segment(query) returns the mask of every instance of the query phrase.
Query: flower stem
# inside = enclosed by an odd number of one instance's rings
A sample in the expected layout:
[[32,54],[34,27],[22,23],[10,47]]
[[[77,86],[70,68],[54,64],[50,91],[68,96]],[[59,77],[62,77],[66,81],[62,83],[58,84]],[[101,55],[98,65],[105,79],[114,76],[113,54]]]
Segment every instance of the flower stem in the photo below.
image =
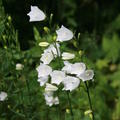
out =
[[86,81],[85,84],[87,91],[88,98],[91,111],[92,111],[92,119],[95,120],[94,118],[93,107],[92,109],[92,104],[89,91],[89,88]]
[[71,120],[74,120],[74,117],[72,107],[71,101],[69,93],[69,91],[67,91],[67,95],[70,108],[71,116]]
[[32,102],[30,93],[30,89],[28,80],[26,78],[26,84],[28,92],[29,100],[29,101],[32,107]]
[[[54,43],[54,48],[55,46],[57,53],[58,58],[59,56],[58,62],[60,67],[61,67],[60,60],[59,51],[57,47],[57,43],[55,41]],[[60,102],[58,106],[57,107],[57,111],[59,112],[59,116],[58,114],[59,117],[59,120],[61,120],[61,109]],[[59,98],[59,88],[57,94],[58,96]],[[54,55],[53,53],[54,57],[56,56]]]

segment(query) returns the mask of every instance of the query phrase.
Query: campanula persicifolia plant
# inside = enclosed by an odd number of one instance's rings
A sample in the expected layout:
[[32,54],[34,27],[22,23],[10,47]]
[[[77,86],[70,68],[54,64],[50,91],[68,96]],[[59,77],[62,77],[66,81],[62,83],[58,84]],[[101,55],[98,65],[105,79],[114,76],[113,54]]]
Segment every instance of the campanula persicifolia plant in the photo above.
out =
[[[39,44],[39,46],[43,46],[47,47],[43,52],[41,55],[40,62],[40,64],[36,69],[38,73],[38,81],[40,84],[40,86],[45,88],[43,94],[45,98],[46,104],[51,107],[51,106],[60,104],[59,96],[60,92],[65,91],[67,95],[70,108],[71,115],[71,119],[74,120],[74,115],[71,100],[70,96],[70,92],[74,91],[79,87],[81,82],[84,82],[88,96],[89,103],[90,105],[90,109],[92,116],[91,118],[94,120],[94,112],[92,106],[89,90],[88,84],[87,81],[92,80],[94,76],[94,71],[90,69],[87,69],[87,67],[85,63],[81,61],[77,61],[73,63],[70,62],[70,60],[72,60],[77,56],[73,53],[67,52],[65,51],[61,52],[61,47],[64,42],[68,41],[73,40],[74,35],[73,32],[64,26],[62,24],[61,28],[57,29],[56,32],[56,40],[52,40],[54,41],[52,43],[48,43],[47,40]],[[42,10],[41,10],[36,6],[31,6],[31,11],[27,14],[30,18],[30,22],[41,21],[43,21],[46,17],[46,16]],[[52,68],[51,64],[53,61],[53,63],[57,62],[59,63],[59,67],[55,68]],[[61,87],[62,85],[62,89]]]

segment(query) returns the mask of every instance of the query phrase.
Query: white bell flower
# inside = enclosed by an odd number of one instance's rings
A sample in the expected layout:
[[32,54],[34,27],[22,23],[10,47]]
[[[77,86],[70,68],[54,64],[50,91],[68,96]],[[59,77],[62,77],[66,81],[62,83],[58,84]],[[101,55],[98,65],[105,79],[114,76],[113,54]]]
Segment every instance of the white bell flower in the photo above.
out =
[[17,63],[16,66],[16,70],[20,71],[21,70],[24,68],[24,65],[20,64],[22,63]]
[[45,92],[44,94],[46,102],[47,105],[52,106],[54,103],[55,105],[59,104],[59,100],[58,97],[53,97],[53,92]]
[[[52,44],[47,49],[44,50],[44,52],[52,52],[53,55],[54,55],[54,57],[60,56],[60,49],[59,49],[60,45],[57,42],[56,45],[55,44]],[[55,47],[55,46],[57,46]],[[56,49],[57,48],[57,49]]]
[[86,65],[84,63],[80,62],[78,63],[76,63],[72,64],[71,74],[74,74],[79,75],[83,73],[86,69]]
[[62,68],[62,72],[63,71],[67,73],[71,73],[72,65],[72,64],[67,61],[64,61],[64,65],[66,65]]
[[75,58],[75,54],[74,54],[67,52],[63,52],[62,54],[62,58],[63,60],[67,60]]
[[45,97],[46,103],[46,104],[50,106],[50,107],[55,104],[55,105],[59,104],[59,100],[58,97],[56,97],[54,98],[53,96],[47,97],[49,96]]
[[7,93],[2,91],[0,93],[0,101],[4,101],[7,97]]
[[92,70],[86,70],[86,71],[78,76],[83,82],[88,80],[92,80],[94,76],[94,71]]
[[80,83],[80,80],[78,78],[70,76],[68,76],[63,80],[62,84],[63,82],[64,86],[63,90],[67,90],[65,91],[69,90],[72,91],[78,87]]
[[46,104],[50,106],[51,107],[54,103],[53,102],[53,98],[54,100],[53,96],[45,96]]
[[40,82],[40,86],[44,86],[48,81],[48,76],[44,76],[46,77],[42,77],[38,78],[38,82]]
[[44,64],[40,64],[36,69],[38,73],[38,78],[47,76],[52,72],[52,68],[49,66]]
[[56,30],[57,36],[57,41],[61,41],[60,42],[71,40],[73,37],[73,32],[68,29],[62,25],[60,29]]
[[41,10],[36,6],[31,6],[31,11],[27,14],[30,18],[29,22],[30,20],[30,22],[39,21],[43,21],[46,17],[43,11]]
[[65,66],[61,69],[67,73],[78,75],[82,74],[86,69],[86,65],[85,64],[81,62],[72,64],[67,61],[64,62]]
[[59,89],[55,86],[51,84],[47,83],[46,82],[45,92],[53,92],[58,90]]
[[41,55],[43,56],[39,59],[45,64],[49,64],[54,58],[53,54],[51,53],[53,52],[45,52]]
[[55,70],[50,74],[51,78],[51,83],[57,84],[58,85],[63,81],[65,77],[65,73],[63,71]]

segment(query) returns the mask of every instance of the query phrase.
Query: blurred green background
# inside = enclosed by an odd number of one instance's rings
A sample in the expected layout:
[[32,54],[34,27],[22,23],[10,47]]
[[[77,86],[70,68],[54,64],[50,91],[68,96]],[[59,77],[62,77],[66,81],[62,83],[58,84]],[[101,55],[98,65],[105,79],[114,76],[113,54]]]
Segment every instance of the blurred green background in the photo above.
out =
[[[63,25],[70,29],[74,32],[76,38],[68,44],[63,45],[62,49],[66,50],[70,50],[75,53],[79,53],[79,56],[77,56],[76,61],[83,60],[89,67],[94,69],[95,73],[95,79],[94,83],[89,84],[92,101],[93,106],[96,120],[120,120],[120,0],[98,0],[100,1],[94,0],[18,0],[0,0],[0,90],[3,90],[7,92],[9,96],[9,99],[3,103],[0,102],[0,120],[58,120],[56,112],[56,107],[50,108],[46,106],[43,95],[43,89],[39,87],[39,85],[37,82],[37,74],[35,68],[39,63],[40,55],[43,49],[38,46],[38,42],[47,40],[50,41],[54,36],[55,32],[54,32],[58,25],[60,26]],[[84,115],[84,112],[89,109],[88,104],[87,95],[81,87],[81,91],[78,90],[71,93],[72,102],[74,111],[75,120],[90,120],[89,115]],[[46,13],[47,17],[46,21],[29,23],[29,18],[27,14],[30,10],[30,5],[36,5]],[[61,95],[61,107],[61,113],[64,117],[61,119],[70,120],[70,116],[69,112],[65,112],[70,109],[69,108],[64,95]],[[24,70],[21,72],[16,71],[15,68],[16,63],[20,63],[24,64]],[[28,95],[25,83],[26,79],[30,84],[30,95]],[[51,29],[51,33],[46,33],[43,28],[46,26]],[[50,18],[50,13],[53,13],[53,19],[51,25],[49,24]],[[28,103],[30,98],[32,102],[32,105]],[[19,94],[22,94],[20,98],[18,99]],[[80,33],[80,37],[78,37],[78,33]],[[26,114],[27,118],[24,118]]]

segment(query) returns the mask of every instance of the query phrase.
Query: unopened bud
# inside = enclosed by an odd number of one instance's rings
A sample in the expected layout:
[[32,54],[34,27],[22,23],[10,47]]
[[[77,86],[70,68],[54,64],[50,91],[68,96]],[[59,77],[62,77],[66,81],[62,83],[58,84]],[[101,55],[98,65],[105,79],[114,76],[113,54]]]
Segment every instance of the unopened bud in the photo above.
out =
[[44,26],[46,27],[43,28],[46,33],[48,33],[50,31],[48,27]]
[[8,21],[10,21],[11,23],[12,19],[11,16],[8,16]]
[[50,44],[47,42],[41,42],[40,41],[39,46],[44,47],[46,47]]
[[19,63],[17,63],[16,66],[16,70],[18,70],[18,71],[23,69],[24,67],[25,66]]

